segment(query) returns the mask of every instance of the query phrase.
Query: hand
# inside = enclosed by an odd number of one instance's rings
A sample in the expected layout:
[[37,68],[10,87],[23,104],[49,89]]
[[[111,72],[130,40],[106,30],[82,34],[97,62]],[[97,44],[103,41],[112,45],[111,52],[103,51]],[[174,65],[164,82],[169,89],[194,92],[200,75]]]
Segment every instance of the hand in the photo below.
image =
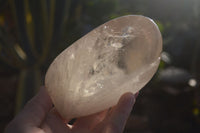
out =
[[63,120],[57,112],[52,106],[52,102],[45,89],[42,87],[38,94],[34,97],[26,104],[24,108],[9,124],[5,130],[5,133],[122,133],[124,129],[125,125],[133,106],[135,102],[136,95],[134,95],[131,93],[127,93],[122,96],[119,101],[117,105],[114,107],[105,111],[88,116],[82,117],[77,119],[73,125],[68,125],[69,120]]

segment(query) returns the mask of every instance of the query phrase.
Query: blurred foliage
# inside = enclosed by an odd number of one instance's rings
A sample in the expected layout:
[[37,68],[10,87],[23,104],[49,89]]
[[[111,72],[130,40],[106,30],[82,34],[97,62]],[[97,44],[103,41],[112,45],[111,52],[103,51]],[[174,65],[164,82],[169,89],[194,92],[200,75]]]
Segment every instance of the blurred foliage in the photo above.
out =
[[13,0],[8,1],[3,1],[5,9],[2,9],[0,20],[1,24],[0,31],[0,57],[1,65],[8,66],[18,71],[19,71],[19,81],[17,97],[16,102],[16,111],[20,110],[20,109],[28,99],[30,99],[37,90],[41,84],[41,67],[44,65],[51,50],[51,45],[56,45],[60,40],[61,33],[64,28],[64,24],[67,19],[70,1],[60,0],[61,1],[49,0]]
[[[7,1],[3,0],[1,1],[2,5],[0,15],[0,54],[1,70],[2,72],[8,69],[18,73],[19,75],[17,99],[16,100],[16,111],[18,112],[23,105],[32,97],[42,83],[42,77],[46,70],[49,65],[55,57],[57,55],[64,49],[76,40],[96,26],[109,19],[109,17],[115,9],[117,5],[117,1],[113,0],[108,1],[92,0],[76,0],[72,1],[68,0],[62,0],[58,1],[52,0],[13,0]],[[104,7],[104,13],[99,11]]]
[[[30,98],[36,90],[37,86],[39,86],[48,67],[51,62],[59,53],[78,39],[99,25],[109,20],[123,15],[134,14],[144,15],[153,19],[157,24],[163,36],[163,47],[162,60],[160,64],[158,73],[146,87],[151,89],[142,90],[143,94],[148,96],[140,103],[145,103],[144,107],[140,109],[139,115],[143,112],[148,113],[151,129],[156,132],[192,132],[199,131],[200,117],[200,69],[200,4],[199,0],[58,0],[0,0],[0,72],[11,71],[18,74],[19,85],[17,105],[19,109],[22,104],[26,102],[26,99]],[[158,111],[166,113],[161,115],[157,114]],[[175,124],[180,123],[180,125]]]

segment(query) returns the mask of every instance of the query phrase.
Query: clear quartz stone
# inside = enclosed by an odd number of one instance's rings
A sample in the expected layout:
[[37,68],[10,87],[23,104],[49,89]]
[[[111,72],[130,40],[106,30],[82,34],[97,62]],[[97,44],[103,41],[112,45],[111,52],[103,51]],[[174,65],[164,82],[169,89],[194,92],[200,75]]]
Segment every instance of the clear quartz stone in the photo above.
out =
[[160,56],[162,49],[162,38],[159,30],[156,24],[150,19],[143,16],[133,15],[129,15],[114,19],[98,27],[77,41],[58,55],[50,66],[46,74],[45,83],[46,88],[58,112],[65,118],[69,119],[83,116],[95,113],[106,109],[116,104],[123,93],[128,92],[137,93],[152,77],[157,70],[160,60]]

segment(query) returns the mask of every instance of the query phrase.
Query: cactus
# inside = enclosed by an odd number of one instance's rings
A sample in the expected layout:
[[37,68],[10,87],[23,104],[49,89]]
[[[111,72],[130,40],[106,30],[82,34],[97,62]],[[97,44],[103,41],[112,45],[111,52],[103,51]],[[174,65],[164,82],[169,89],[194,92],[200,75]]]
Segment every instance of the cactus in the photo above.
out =
[[[20,110],[23,105],[33,96],[41,84],[42,75],[41,72],[41,68],[47,60],[51,50],[51,45],[57,45],[58,42],[62,33],[62,29],[64,29],[64,24],[67,19],[70,2],[69,0],[58,0],[60,1],[52,0],[11,0],[6,3],[11,10],[9,9],[10,15],[5,14],[6,18],[2,17],[4,24],[0,25],[0,62],[3,62],[7,65],[19,70],[19,77],[17,93],[16,98],[16,113]],[[10,25],[6,27],[12,27],[13,21],[16,32],[16,37],[11,36],[8,32],[5,25]]]
[[[16,97],[16,112],[18,112],[21,108],[34,94],[42,83],[43,75],[43,70],[45,70],[48,65],[50,60],[62,50],[70,44],[81,36],[89,31],[87,27],[92,27],[96,26],[101,23],[106,21],[112,14],[113,10],[116,5],[116,0],[108,1],[103,1],[103,3],[99,0],[95,1],[91,0],[82,1],[82,0],[32,0],[0,0],[0,63],[15,69],[15,70],[19,71],[18,85]],[[108,10],[105,10],[105,12],[101,12],[97,16],[96,14],[103,6],[106,6]],[[65,35],[68,39],[65,38],[65,45],[62,45],[62,37]],[[86,19],[80,20],[83,18],[88,18]],[[67,32],[65,29],[66,26]]]

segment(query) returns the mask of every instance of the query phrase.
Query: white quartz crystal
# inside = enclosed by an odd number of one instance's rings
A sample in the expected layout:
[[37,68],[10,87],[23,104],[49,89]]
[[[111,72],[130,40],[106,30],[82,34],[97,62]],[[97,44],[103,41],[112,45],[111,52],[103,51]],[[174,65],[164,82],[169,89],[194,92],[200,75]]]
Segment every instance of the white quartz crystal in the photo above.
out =
[[160,56],[162,49],[162,40],[160,32],[156,24],[150,19],[143,16],[129,15],[114,19],[98,27],[77,41],[58,55],[50,66],[46,74],[45,81],[45,86],[57,110],[63,117],[68,119],[75,118],[95,113],[106,109],[116,104],[123,93],[128,92],[136,93],[152,78],[158,67],[160,60]]

